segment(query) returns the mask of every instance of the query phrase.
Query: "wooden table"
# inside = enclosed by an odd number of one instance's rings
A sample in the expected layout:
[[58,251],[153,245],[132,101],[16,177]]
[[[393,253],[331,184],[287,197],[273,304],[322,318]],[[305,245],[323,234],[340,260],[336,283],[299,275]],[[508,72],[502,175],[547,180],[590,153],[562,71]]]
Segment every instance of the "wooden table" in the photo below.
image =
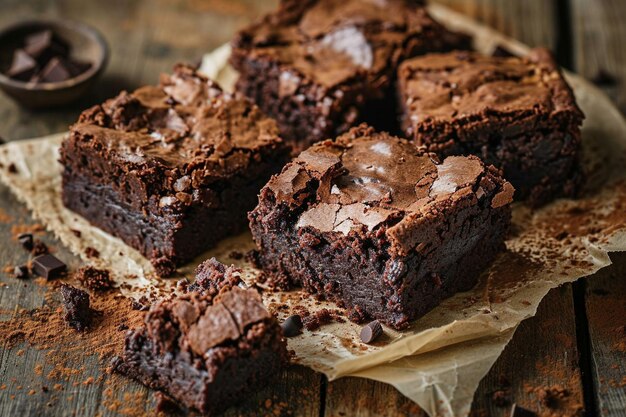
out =
[[[507,416],[511,407],[498,407],[492,399],[493,393],[509,381],[512,401],[547,415],[553,411],[543,405],[533,387],[560,384],[567,388],[572,399],[584,405],[588,415],[626,416],[626,354],[618,339],[626,324],[625,310],[626,290],[626,254],[613,254],[614,264],[590,280],[585,279],[552,291],[542,303],[535,317],[524,322],[493,368],[483,380],[476,394],[472,413],[481,416]],[[0,135],[7,140],[17,140],[66,130],[82,109],[126,89],[156,81],[159,73],[168,70],[177,61],[197,61],[202,54],[227,41],[237,29],[274,6],[275,1],[233,0],[111,0],[103,1],[71,0],[1,0],[0,5],[0,27],[20,19],[38,16],[71,18],[92,24],[103,32],[110,43],[112,54],[107,72],[92,95],[71,107],[44,112],[32,113],[19,108],[4,96],[0,96]],[[532,46],[545,45],[555,50],[560,64],[594,81],[612,97],[624,113],[626,106],[626,2],[622,0],[447,0],[442,2]],[[418,416],[424,413],[391,387],[384,384],[355,378],[346,378],[330,383],[321,375],[299,366],[282,373],[279,382],[230,410],[227,415],[376,416]],[[6,347],[0,353],[0,416],[138,415],[136,408],[112,407],[105,400],[108,375],[89,385],[80,384],[84,374],[61,382],[66,398],[49,402],[47,393],[28,394],[34,366],[47,353],[26,346]],[[35,308],[46,302],[32,281],[20,282],[1,272],[0,304],[2,320],[17,304],[25,308]],[[25,255],[10,239],[12,222],[0,222],[0,264],[18,264]],[[154,413],[153,395],[138,384],[129,382],[124,392],[112,393],[124,403],[130,398],[149,414]],[[25,208],[18,203],[4,186],[0,186],[0,213],[20,222],[32,223]],[[43,239],[56,247],[64,259],[75,259],[51,235]],[[96,359],[86,355],[83,363],[72,364],[77,368],[95,366]],[[607,321],[606,309],[615,309],[616,314]],[[16,381],[24,380],[24,386],[17,390]]]

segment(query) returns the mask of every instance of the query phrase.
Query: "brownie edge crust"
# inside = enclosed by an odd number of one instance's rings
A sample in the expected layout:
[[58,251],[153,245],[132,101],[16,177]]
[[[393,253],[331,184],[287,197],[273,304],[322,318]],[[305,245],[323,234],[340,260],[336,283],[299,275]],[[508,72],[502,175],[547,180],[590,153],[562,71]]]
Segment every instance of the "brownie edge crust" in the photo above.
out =
[[253,237],[259,249],[257,264],[277,280],[302,285],[306,290],[329,298],[348,308],[351,319],[359,321],[374,317],[395,328],[407,327],[409,321],[426,313],[446,297],[472,287],[480,274],[502,248],[510,222],[513,187],[501,177],[497,169],[485,166],[477,157],[450,157],[438,163],[406,141],[361,125],[340,136],[335,142],[327,141],[314,145],[289,164],[262,189],[258,205],[249,215]]
[[272,174],[279,171],[287,158],[288,150],[279,136],[277,125],[246,98],[225,93],[214,83],[187,66],[177,65],[172,74],[163,76],[159,85],[142,87],[131,93],[123,92],[116,97],[85,111],[71,128],[69,137],[62,144],[60,161],[64,168],[62,198],[65,206],[84,217],[97,227],[120,238],[149,258],[160,275],[169,275],[180,265],[213,246],[224,237],[243,231],[247,223],[245,214],[255,206],[258,191]]

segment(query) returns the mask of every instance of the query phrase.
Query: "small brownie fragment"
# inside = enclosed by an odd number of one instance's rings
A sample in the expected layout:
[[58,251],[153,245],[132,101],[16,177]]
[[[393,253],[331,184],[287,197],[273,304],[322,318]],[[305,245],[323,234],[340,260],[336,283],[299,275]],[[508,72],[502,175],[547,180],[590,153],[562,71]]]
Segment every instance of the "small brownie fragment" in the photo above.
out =
[[[483,270],[504,246],[504,241],[510,222],[513,187],[501,177],[497,169],[485,166],[478,157],[449,157],[439,163],[409,142],[362,125],[351,130],[334,141],[321,142],[302,152],[261,190],[258,206],[249,214],[251,232],[259,250],[256,261],[265,272],[303,286],[307,291],[320,294],[345,306],[351,319],[361,321],[375,319],[395,328],[406,327],[410,321],[424,314],[452,294],[472,287]],[[332,314],[318,318],[333,318]]]
[[187,408],[194,409],[205,415],[214,415],[239,402],[243,396],[267,386],[287,361],[287,350],[279,325],[264,307],[257,292],[234,287],[231,291],[223,292],[215,301],[210,296],[192,292],[171,300],[156,302],[146,316],[144,326],[127,334],[123,356],[114,363],[114,370],[135,379],[151,388],[161,390]]
[[62,198],[65,206],[84,217],[94,225],[120,238],[149,258],[159,275],[169,275],[179,266],[192,259],[223,239],[246,229],[246,212],[254,207],[259,190],[272,174],[280,170],[288,155],[288,150],[278,135],[276,123],[265,115],[247,98],[223,92],[218,86],[189,66],[177,65],[172,75],[163,75],[158,85],[142,87],[131,93],[123,92],[116,97],[83,112],[78,122],[70,128],[70,136],[62,143],[60,160],[64,168]]
[[84,291],[66,284],[61,284],[60,291],[62,296],[65,313],[64,317],[69,326],[79,331],[85,331],[89,326],[93,316],[93,312],[90,306],[89,294]]
[[298,151],[317,141],[334,137],[362,120],[386,130],[394,127],[396,117],[393,88],[397,66],[405,58],[432,52],[469,48],[470,38],[449,31],[431,18],[421,1],[403,0],[370,1],[356,0],[287,0],[281,2],[278,9],[239,33],[232,43],[233,49],[231,62],[241,75],[235,89],[251,98],[268,114],[277,120],[283,137]]
[[32,264],[32,270],[36,275],[40,276],[49,280],[57,278],[61,276],[66,272],[67,268],[66,264],[61,261],[53,255],[49,254],[45,254],[37,257],[33,259]]
[[292,315],[287,318],[281,325],[284,336],[289,337],[294,337],[302,334],[302,330],[304,326],[302,319],[300,315]]
[[453,155],[475,155],[503,170],[503,175],[516,189],[516,200],[526,200],[531,206],[538,207],[558,197],[571,197],[576,195],[583,177],[580,166],[581,142],[580,126],[584,116],[576,104],[573,94],[550,53],[544,49],[535,49],[526,57],[490,57],[471,52],[456,52],[423,56],[404,61],[398,72],[398,95],[403,111],[403,128],[408,138],[442,157]]
[[377,339],[383,334],[383,330],[382,326],[379,321],[376,320],[369,323],[363,327],[360,333],[360,337],[363,343],[369,344],[373,342]]
[[111,280],[109,271],[100,269],[90,266],[82,267],[74,273],[74,278],[78,280],[82,285],[91,290],[96,291],[104,291],[113,287],[113,281]]
[[240,274],[241,270],[233,266],[227,266],[213,258],[203,261],[195,270],[196,278],[194,282],[187,287],[187,292],[196,292],[213,297],[217,296],[222,291],[226,291],[243,284]]
[[17,238],[19,243],[21,244],[23,248],[29,251],[33,249],[34,244],[33,235],[29,233],[21,233],[23,234],[19,234]]
[[30,251],[33,256],[43,255],[49,253],[49,249],[47,245],[39,239],[35,239],[31,251]]
[[14,271],[14,277],[18,279],[24,279],[28,278],[29,274],[29,272],[28,267],[24,265],[19,265],[21,266],[15,266]]

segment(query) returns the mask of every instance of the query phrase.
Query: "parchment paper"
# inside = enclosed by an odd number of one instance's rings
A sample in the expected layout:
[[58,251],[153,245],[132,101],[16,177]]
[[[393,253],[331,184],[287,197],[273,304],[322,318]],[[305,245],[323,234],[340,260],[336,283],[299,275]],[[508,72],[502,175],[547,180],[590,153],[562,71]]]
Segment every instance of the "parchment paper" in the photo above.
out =
[[[567,77],[586,116],[583,131],[585,164],[590,174],[585,197],[575,201],[559,201],[535,213],[522,205],[514,206],[514,234],[507,242],[507,249],[483,275],[474,290],[453,296],[402,332],[385,329],[385,336],[374,347],[361,344],[358,337],[360,326],[349,322],[333,323],[289,340],[289,347],[296,352],[296,361],[326,374],[330,380],[349,375],[368,378],[389,383],[418,404],[431,415],[452,416],[466,415],[479,382],[501,353],[521,321],[535,314],[538,304],[550,289],[593,273],[611,263],[607,252],[626,250],[626,225],[624,221],[626,194],[626,123],[619,112],[602,92],[574,74]],[[136,251],[64,208],[60,200],[60,167],[58,163],[58,147],[63,134],[11,143],[0,147],[0,178],[46,227],[85,262],[110,269],[124,294],[131,296],[146,294],[152,297],[171,292],[173,280],[157,280],[151,264]],[[438,19],[449,26],[475,35],[477,49],[489,54],[498,43],[519,54],[527,53],[528,48],[443,7],[432,5],[430,10]],[[265,303],[282,318],[289,314],[292,307],[303,306],[313,312],[323,308],[338,309],[334,304],[314,301],[301,291],[264,293]],[[236,78],[236,74],[226,63],[231,50],[225,45],[204,58],[202,69],[228,89]],[[191,277],[196,264],[212,255],[226,263],[234,263],[228,255],[233,250],[244,252],[254,247],[249,233],[225,241],[218,247],[180,270],[183,275]],[[244,261],[234,261],[245,270],[246,280],[253,280],[258,272]],[[87,246],[100,251],[99,259],[88,258],[85,254]],[[6,168],[13,162],[17,173],[10,173]],[[281,303],[290,306],[288,310],[276,310]],[[71,231],[80,230],[80,239]]]

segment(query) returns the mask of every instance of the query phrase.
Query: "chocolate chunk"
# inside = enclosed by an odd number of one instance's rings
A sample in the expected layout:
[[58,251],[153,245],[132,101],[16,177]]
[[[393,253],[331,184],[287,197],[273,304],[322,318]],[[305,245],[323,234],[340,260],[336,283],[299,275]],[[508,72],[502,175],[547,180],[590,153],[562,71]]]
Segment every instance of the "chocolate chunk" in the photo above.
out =
[[42,66],[43,66],[53,57],[68,57],[70,51],[70,47],[68,43],[50,30],[45,30],[28,36],[26,37],[24,50]]
[[63,299],[63,303],[65,311],[64,319],[68,322],[69,326],[79,331],[85,330],[90,325],[93,314],[90,305],[89,295],[84,291],[66,284],[62,284],[60,291]]
[[360,337],[363,343],[369,344],[373,342],[382,335],[383,331],[382,326],[379,321],[376,320],[369,323],[361,329]]
[[27,279],[29,274],[28,267],[24,265],[20,265],[22,266],[15,266],[14,270],[14,274],[15,278],[22,279]]
[[164,393],[158,391],[154,393],[156,401],[156,413],[162,413],[168,415],[178,415],[181,411],[181,410],[177,403]]
[[303,327],[303,323],[300,315],[295,315],[288,317],[281,325],[284,336],[289,337],[294,337],[301,334]]
[[53,83],[62,82],[72,78],[72,75],[66,61],[63,58],[53,57],[43,69],[39,75],[39,82]]
[[511,412],[510,417],[536,417],[537,415],[536,413],[530,410],[524,408],[514,403],[511,409]]
[[50,254],[47,254],[36,257],[33,261],[32,269],[34,273],[49,280],[56,278],[60,276],[66,272],[67,267],[64,263],[54,256]]
[[29,233],[23,233],[18,235],[17,239],[24,249],[31,251],[33,248],[34,243],[33,239],[33,235]]
[[10,68],[7,72],[6,75],[14,79],[25,81],[29,80],[35,73],[37,69],[37,62],[22,49],[18,49],[14,52],[12,64]]

